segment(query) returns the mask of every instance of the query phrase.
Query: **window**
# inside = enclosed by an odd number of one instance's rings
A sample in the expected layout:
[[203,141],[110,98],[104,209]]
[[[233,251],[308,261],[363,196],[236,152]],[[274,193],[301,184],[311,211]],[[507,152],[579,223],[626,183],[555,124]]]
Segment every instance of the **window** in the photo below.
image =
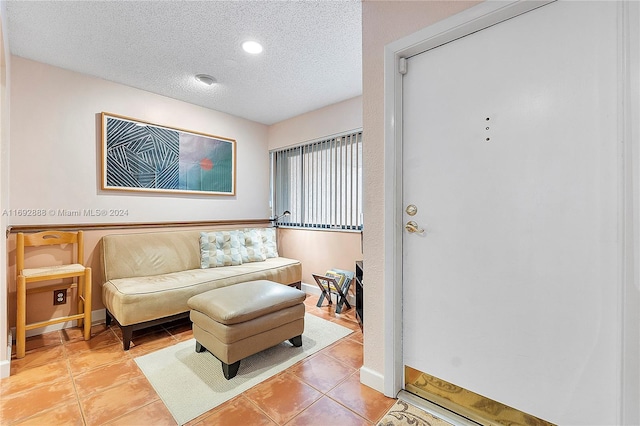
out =
[[292,214],[277,218],[276,224],[282,226],[327,229],[362,230],[362,131],[357,131],[271,152],[271,204],[274,218],[288,211]]

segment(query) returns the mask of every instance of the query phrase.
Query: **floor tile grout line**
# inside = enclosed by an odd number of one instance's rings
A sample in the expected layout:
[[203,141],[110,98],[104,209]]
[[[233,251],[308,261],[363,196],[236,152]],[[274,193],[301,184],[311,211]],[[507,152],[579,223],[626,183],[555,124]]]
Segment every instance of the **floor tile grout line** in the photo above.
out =
[[[318,388],[312,384],[306,381],[301,377],[294,373],[290,373],[307,385],[312,387],[312,388],[325,395],[337,387],[349,378],[355,371],[350,371],[345,377],[341,379],[333,386],[328,390],[326,392]],[[349,367],[349,369],[354,369],[351,367]]]
[[[117,361],[112,361],[90,367],[90,368],[78,372],[74,372],[71,369],[71,373],[73,377],[80,376],[91,372],[100,368],[120,362],[122,360],[115,360]],[[99,349],[104,349],[110,346],[114,346],[118,344],[111,344]],[[82,351],[78,353],[87,353],[92,351],[90,350],[86,350],[88,351]],[[70,356],[69,361],[71,362],[73,361]],[[128,354],[125,355],[128,356]],[[129,358],[131,358],[130,355]]]
[[[49,383],[39,386],[35,388],[30,388],[29,390],[13,394],[8,397],[2,397],[5,401],[17,399],[26,397],[27,396],[23,394],[26,394],[35,390],[46,387],[50,385]],[[48,411],[51,407],[48,408],[37,413],[35,413],[25,418],[20,419],[15,422],[22,421],[26,419],[34,416],[40,413]],[[63,382],[63,378],[58,381]],[[60,405],[56,405],[52,407],[58,407]]]
[[[323,394],[323,397],[329,398],[332,401],[338,404],[345,409],[352,413],[356,415],[360,418],[369,423],[371,422],[365,417],[351,408],[348,407],[330,395],[328,394],[329,390],[327,393]],[[319,401],[318,399],[314,404]],[[331,390],[335,389],[335,387],[331,389]],[[344,383],[344,380],[343,382],[340,383]],[[338,384],[336,387],[339,386]],[[309,406],[307,409],[310,408]]]
[[[370,420],[368,419],[361,414],[357,412],[332,396],[327,393],[326,397],[328,397],[345,408],[356,414],[360,417],[364,418],[367,422],[368,421]],[[372,421],[372,424],[377,424],[381,418],[385,415],[389,408],[394,404],[396,399],[395,398],[391,398],[390,400],[391,404],[385,411],[378,419]],[[359,374],[358,370],[355,370],[357,371],[349,375],[346,379],[341,382],[341,384],[344,383],[355,374]],[[339,386],[339,385],[335,386],[332,390]]]
[[350,368],[354,368],[357,370],[362,367],[362,365],[359,367],[355,367],[351,365],[346,363],[342,360],[339,358],[335,357],[335,356],[328,353],[323,354],[325,355],[340,363],[341,364]]
[[[78,405],[86,424],[86,417],[80,400],[80,396],[76,385],[75,378],[85,374],[88,374],[97,369],[105,367],[118,362],[116,361],[100,365],[85,371],[76,373],[71,369],[72,357],[71,353],[66,345],[69,345],[78,342],[78,340],[67,340],[62,336],[60,331],[56,331],[57,337],[58,335],[56,344],[40,346],[32,350],[40,350],[44,353],[51,348],[60,347],[62,351],[62,355],[64,360],[64,365],[66,369],[66,376],[59,378],[60,381],[67,379],[71,381],[74,391],[75,403]],[[23,368],[20,372],[25,372],[31,369],[48,365],[46,360],[42,362]],[[34,390],[33,386],[20,392],[13,394],[12,398],[20,397]],[[67,405],[65,404],[60,404],[45,410],[41,411],[29,417],[32,417],[57,407]],[[59,380],[57,378],[42,385],[42,387],[47,386]],[[91,348],[77,352],[82,353],[90,352]],[[114,334],[117,339],[117,335],[111,330],[108,332]],[[126,357],[131,359],[131,355]],[[101,390],[105,391],[109,388]]]
[[[64,363],[67,370],[67,376],[59,378],[59,379],[43,383],[39,386],[28,388],[23,391],[12,394],[6,399],[12,399],[25,397],[27,393],[32,392],[36,389],[47,387],[50,387],[51,383],[62,382],[66,379],[71,381],[74,393],[75,401],[79,405],[77,390],[75,386],[75,382],[71,374],[70,361],[63,348]],[[71,404],[71,402],[61,402],[61,403],[51,406],[25,417],[13,420],[10,424],[17,424],[22,423],[43,414],[54,410],[55,409]],[[48,365],[45,363],[32,366],[29,369]],[[54,347],[58,345],[50,345]],[[47,347],[44,346],[40,348]]]
[[[284,426],[290,422],[296,417],[300,415],[307,410],[321,399],[326,396],[324,393],[318,390],[317,392],[320,394],[319,397],[314,400],[308,406],[303,409],[297,414],[285,422],[281,425],[279,426]],[[310,385],[298,378],[301,382],[308,386],[312,387],[312,389],[316,389]],[[293,375],[293,374],[289,372],[288,374],[289,374]],[[298,377],[294,375],[296,379]]]
[[[270,420],[275,424],[278,425],[280,424],[274,419],[260,407],[252,400],[247,396],[245,394],[246,391],[238,395],[247,401],[253,406],[259,410],[262,413]],[[218,406],[219,408],[222,404]]]
[[[74,401],[70,401],[56,405],[48,407],[45,409],[32,414],[26,417],[16,419],[11,422],[6,426],[21,424],[39,416],[55,410],[62,407],[73,404],[73,403],[80,404],[77,400]],[[86,423],[83,415],[83,422],[86,426]]]
[[[315,401],[309,406],[295,416],[286,423],[288,423],[308,409],[313,405],[318,402],[321,398],[326,397],[337,403],[346,409],[355,414],[359,417],[363,419],[367,422],[370,422],[362,414],[358,413],[335,399],[329,393],[347,381],[354,375],[359,371],[359,368],[355,368],[351,366],[341,363],[346,367],[352,371],[332,387],[328,390],[326,392],[316,388],[316,387],[306,381],[295,373],[291,372],[287,373],[293,375],[301,381],[311,387],[315,389],[323,395]],[[324,355],[328,356],[334,360],[336,359],[326,354]]]
[[[127,405],[124,406],[126,411],[120,413],[115,417],[104,420],[101,424],[107,424],[119,418],[130,414],[138,410],[151,403],[157,402],[162,400],[155,390],[148,381],[148,379],[144,376],[136,378],[132,381],[137,381],[144,378],[154,391],[155,397],[150,401],[146,404],[133,408]],[[122,382],[116,386],[112,386],[99,392],[93,394],[90,396],[94,396],[98,394],[103,393],[116,387],[127,383],[129,382]],[[86,426],[87,422],[86,417],[83,409],[82,411]],[[82,406],[81,400],[79,400],[80,405]]]
[[[328,357],[342,365],[346,368],[354,371],[351,371],[344,377],[340,380],[333,386],[328,391],[324,392],[322,390],[318,389],[310,383],[303,379],[303,378],[292,372],[289,374],[292,374],[301,380],[308,385],[312,387],[322,393],[326,394],[330,392],[334,389],[339,386],[343,383],[356,372],[360,369],[357,367],[353,367],[338,360],[334,358],[327,354],[321,354]],[[320,355],[321,350],[314,355]],[[312,358],[307,358],[303,361],[307,361]]]
[[[164,406],[164,403],[158,394],[158,398],[152,400],[147,403],[140,406],[128,412],[109,419],[104,422],[103,424],[108,424],[118,420],[127,416],[152,404],[154,404],[159,401],[163,403]],[[172,419],[176,424],[178,423],[174,420],[172,415]]]
[[[5,394],[5,398],[13,398],[18,397],[23,394],[33,391],[34,389],[38,389],[42,387],[48,386],[52,383],[55,383],[59,381],[63,381],[65,377],[61,377],[52,381],[48,381],[47,383],[43,383],[39,385],[34,387],[26,388],[24,390],[10,394],[8,397]],[[28,368],[22,368],[19,372],[15,372],[8,377],[10,378],[11,376],[16,377],[19,373],[27,374],[26,372],[33,369],[46,366],[52,364],[49,362],[43,362],[38,364],[29,366]],[[67,370],[67,374],[70,374],[69,364],[66,356],[64,359],[59,361],[60,362],[64,361]],[[45,348],[43,347],[37,348],[38,349]]]
[[[64,380],[64,376],[33,387],[27,388],[20,391],[11,393],[9,396],[3,394],[3,398],[12,398],[21,394],[32,391],[41,387],[47,386],[51,383],[55,383],[55,382]],[[14,377],[21,373],[26,374],[26,371],[33,369],[31,368],[36,368],[43,367],[49,364],[43,363],[29,368],[29,369],[22,371],[13,374],[7,378]],[[65,360],[61,360],[57,362],[64,362],[68,373],[68,365]]]
[[[74,387],[74,391],[76,398],[76,403],[80,412],[82,419],[84,425],[87,425],[87,417],[79,394],[77,389],[76,382],[76,376],[73,371],[71,367],[72,361],[63,340],[63,347],[68,366],[70,376]],[[66,343],[71,343],[70,341]]]
[[365,417],[361,414],[354,410],[332,396],[327,394],[326,396],[344,408],[364,419],[366,421],[371,423],[372,424],[377,424],[377,423],[386,413],[390,407],[389,406],[382,415],[378,419],[371,421],[367,418]]
[[[355,322],[346,317],[342,318],[334,316],[336,314],[322,315],[312,312],[308,313],[320,318],[342,325],[351,330],[348,335],[329,346],[307,358],[308,360],[318,355],[322,354],[337,362],[352,371],[330,388],[326,392],[316,388],[310,383],[306,382],[303,378],[285,370],[285,374],[292,374],[298,380],[314,389],[318,392],[318,397],[307,407],[287,422],[301,414],[315,404],[325,396],[338,403],[367,422],[370,422],[361,415],[333,398],[327,394],[342,384],[356,373],[358,369],[346,364],[343,360],[323,351],[338,345],[347,340],[360,345],[364,344],[359,339],[356,333],[361,331],[352,327]],[[76,374],[71,369],[71,353],[66,346],[78,342],[78,340],[65,340],[58,332],[58,342],[54,345],[43,345],[37,349],[62,346],[63,353],[66,360],[67,371],[74,387],[75,401],[78,405],[82,415],[84,423],[87,423],[86,416],[84,412],[75,382],[75,378],[88,373],[96,369],[111,365],[122,361],[115,361],[104,364]],[[163,331],[171,337],[173,341],[180,342],[183,340],[177,338],[177,335],[184,333],[184,329],[181,333],[174,334],[167,327],[162,327]],[[105,327],[104,331],[113,334],[118,341],[112,345],[121,344],[121,340],[118,335],[114,327]],[[249,401],[251,405],[257,408],[276,424],[277,422],[268,415],[253,402],[242,393],[239,395]],[[151,404],[160,399],[159,397],[135,409],[118,417],[121,417]],[[129,359],[136,358],[128,351],[123,351],[125,356]],[[87,349],[79,352],[88,352],[93,349]],[[111,387],[100,390],[103,392],[111,388]],[[145,332],[143,335],[150,334]],[[108,420],[112,421],[117,418]],[[45,363],[37,365],[44,365]]]
[[[132,380],[137,380],[141,378],[147,378],[141,371],[139,377],[128,378],[125,380],[113,383],[110,385],[98,391],[90,393],[81,397],[79,394],[77,395],[79,401],[84,398],[88,398],[107,391],[126,383]],[[103,365],[100,367],[107,367],[111,365],[123,361],[117,361],[112,363]],[[74,385],[76,377],[73,377]],[[86,372],[86,373],[89,373],[92,371]],[[85,373],[83,373],[80,375],[84,375]]]
[[[325,396],[349,411],[365,421],[366,422],[371,424],[375,424],[375,422],[372,422],[361,414],[349,407],[348,407],[339,401],[334,398],[330,395],[326,394]],[[344,383],[344,382],[345,381],[341,382]]]
[[78,406],[82,419],[84,425],[86,425],[87,421],[85,413],[82,405],[81,400],[76,384],[75,378],[72,371],[70,366],[71,360],[67,358],[68,369],[69,371],[69,375],[71,379],[74,390],[75,397],[75,401]]
[[305,411],[309,410],[312,406],[319,402],[320,400],[326,396],[325,394],[321,394],[318,398],[313,401],[313,402],[298,413],[291,418],[289,419],[285,422],[281,424],[278,425],[281,426],[285,426],[289,424],[296,418],[302,415]]
[[[246,394],[251,390],[249,389],[240,394],[242,396],[263,412],[272,421],[278,426],[282,426],[290,422],[294,418],[303,412],[320,399],[326,396],[322,391],[317,389],[310,384],[303,380],[298,376],[291,372],[286,369],[260,383],[265,383],[266,381],[271,380],[279,376],[288,375],[299,381],[305,385],[310,387],[319,394],[318,398],[314,399],[312,403],[290,419],[283,423],[279,423],[276,419],[274,419],[265,412]],[[254,386],[258,386],[259,384]]]

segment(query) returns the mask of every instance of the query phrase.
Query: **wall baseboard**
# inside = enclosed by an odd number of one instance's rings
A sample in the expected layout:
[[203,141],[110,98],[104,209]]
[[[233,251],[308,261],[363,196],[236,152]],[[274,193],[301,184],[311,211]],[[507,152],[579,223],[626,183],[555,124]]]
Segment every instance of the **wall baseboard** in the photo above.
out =
[[[77,325],[77,321],[67,321],[69,322],[60,323],[27,331],[26,334],[27,338],[55,331],[76,327]],[[8,345],[7,349],[8,353],[7,360],[0,363],[0,378],[8,377],[10,374],[10,365],[13,337],[16,331],[15,327],[11,327],[8,339]],[[100,324],[105,322],[106,316],[106,309],[101,309],[92,311],[92,324]],[[315,285],[302,282],[301,285],[301,289],[307,294],[317,296],[319,297],[321,293],[319,288]],[[355,306],[355,298],[350,295],[348,297],[349,303]]]
[[[63,329],[72,328],[77,326],[77,321],[69,321],[27,331],[26,334],[26,338],[39,335],[54,331],[63,330]],[[92,311],[92,324],[99,324],[104,322],[106,318],[106,309],[101,309]],[[301,283],[301,288],[306,294],[315,295],[319,297],[321,293],[320,290],[315,284]],[[355,297],[349,294],[348,299],[349,303],[355,306]],[[10,335],[15,336],[15,327],[10,328]]]
[[10,360],[7,360],[0,362],[0,379],[3,379],[10,376]]
[[[384,376],[381,374],[364,366],[360,368],[360,382],[365,385],[370,387],[379,392],[384,393]],[[393,398],[397,397],[394,395],[385,395]]]
[[[70,321],[61,323],[26,331],[26,338],[39,335],[54,331],[63,330],[63,329],[72,328],[77,326],[77,321]],[[106,318],[106,309],[101,309],[92,311],[92,324],[99,324],[104,322]],[[302,282],[301,285],[301,290],[308,294],[320,296],[320,291],[318,286]],[[349,295],[348,299],[350,304],[355,305],[355,299],[353,296]],[[10,336],[15,336],[15,327],[10,328]]]
[[[10,376],[11,366],[12,345],[14,341],[13,336],[15,336],[16,331],[16,327],[11,327],[8,337],[7,348],[7,360],[0,362],[0,379]],[[77,325],[77,321],[70,321],[27,331],[26,336],[27,338],[55,331],[76,327]],[[92,325],[104,323],[106,318],[106,309],[102,309],[92,311]]]
[[[76,327],[78,321],[69,321],[27,331],[26,336],[27,338],[55,331]],[[8,338],[7,351],[7,361],[0,362],[0,378],[4,378],[10,375],[10,364],[13,339],[15,335],[16,331],[15,327],[11,327]],[[105,322],[106,316],[106,308],[92,311],[92,324],[100,324]],[[306,294],[318,296],[319,297],[321,293],[319,288],[315,285],[302,282],[300,287]],[[349,294],[348,301],[355,307],[355,298]],[[363,381],[363,383],[377,390],[382,389],[382,385],[378,388]],[[381,375],[379,379],[375,379],[382,383],[383,380]],[[364,366],[361,370],[361,378],[363,372]],[[373,373],[377,375],[379,373]]]
[[[313,284],[310,284],[302,282],[301,286],[301,290],[310,295],[315,295],[319,297],[321,294],[320,290],[317,285]],[[355,296],[349,294],[347,297],[348,302],[355,308]]]
[[320,295],[320,290],[314,285],[302,282],[301,285],[301,290],[310,295]]
[[0,361],[0,379],[4,378],[9,377],[10,373],[11,360],[12,346],[12,342],[13,340],[11,331],[9,331],[8,335],[6,351],[7,351],[6,356],[6,360]]
[[[76,327],[78,322],[74,320],[65,322],[30,330],[25,333],[27,338],[55,331]],[[106,311],[104,308],[98,310],[92,311],[92,324],[99,324],[104,322],[106,317]],[[10,336],[15,336],[16,332],[16,328],[11,326],[10,332]]]

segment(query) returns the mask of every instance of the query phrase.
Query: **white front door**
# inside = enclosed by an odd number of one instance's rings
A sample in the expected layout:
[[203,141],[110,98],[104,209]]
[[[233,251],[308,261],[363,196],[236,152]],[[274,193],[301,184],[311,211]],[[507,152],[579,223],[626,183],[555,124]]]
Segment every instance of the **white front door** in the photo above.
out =
[[403,236],[403,350],[404,364],[541,418],[559,424],[615,424],[619,419],[620,381],[619,321],[617,283],[619,279],[618,204],[617,8],[613,2],[559,2],[548,5],[408,59],[408,72],[403,78],[403,206],[416,205],[416,215],[403,214],[404,223],[413,219],[424,234],[405,232]]

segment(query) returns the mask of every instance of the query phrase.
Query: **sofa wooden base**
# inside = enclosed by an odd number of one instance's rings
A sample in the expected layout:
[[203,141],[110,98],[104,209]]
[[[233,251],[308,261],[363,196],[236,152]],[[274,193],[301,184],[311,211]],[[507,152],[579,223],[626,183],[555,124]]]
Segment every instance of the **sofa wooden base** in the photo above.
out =
[[105,319],[106,326],[111,326],[112,319],[122,332],[123,348],[125,351],[130,349],[130,344],[132,337],[134,331],[154,326],[171,322],[189,317],[189,312],[185,312],[178,314],[144,322],[125,326],[122,326],[111,314],[107,309],[106,312],[106,321]]

